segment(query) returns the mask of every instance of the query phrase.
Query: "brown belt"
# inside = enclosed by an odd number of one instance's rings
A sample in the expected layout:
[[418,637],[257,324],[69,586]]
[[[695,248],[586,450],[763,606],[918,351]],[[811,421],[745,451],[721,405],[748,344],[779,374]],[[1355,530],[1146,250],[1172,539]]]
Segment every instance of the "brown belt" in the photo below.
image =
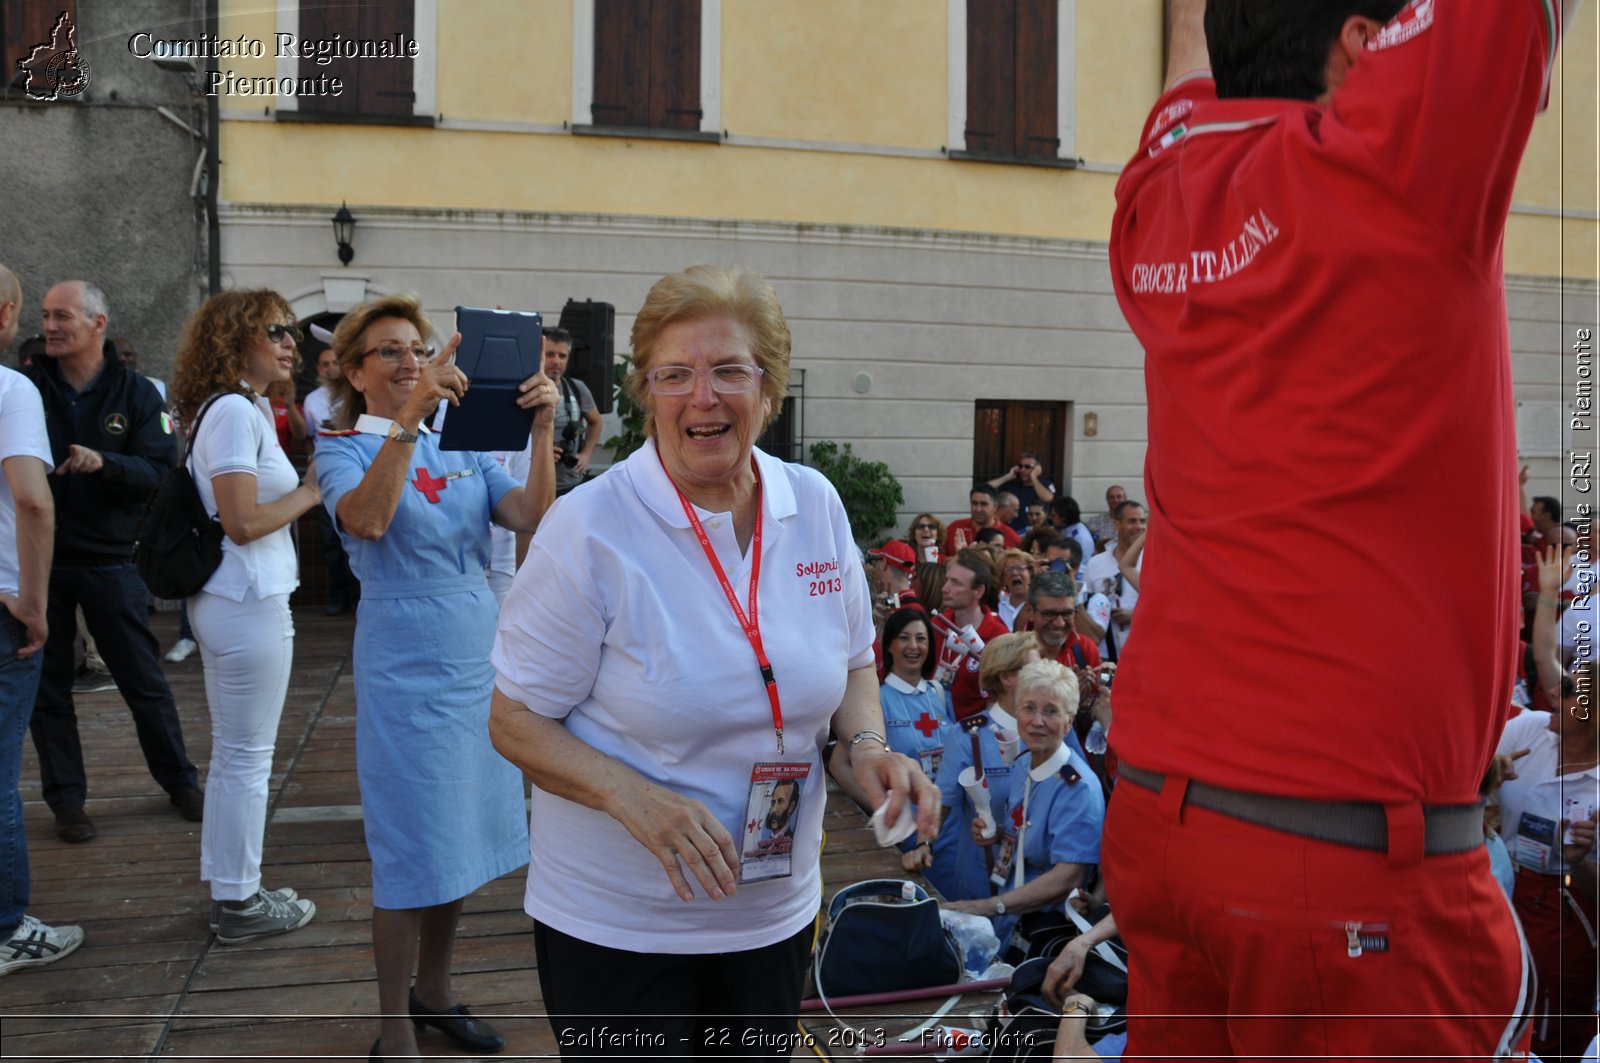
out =
[[[1371,802],[1339,802],[1261,794],[1225,788],[1189,779],[1185,803],[1252,824],[1301,837],[1366,850],[1387,852],[1389,848],[1388,816],[1384,804]],[[1472,804],[1423,806],[1424,846],[1425,855],[1443,855],[1470,851],[1484,844],[1482,802]],[[1118,767],[1118,777],[1159,794],[1167,780],[1163,774],[1140,769],[1122,761]]]

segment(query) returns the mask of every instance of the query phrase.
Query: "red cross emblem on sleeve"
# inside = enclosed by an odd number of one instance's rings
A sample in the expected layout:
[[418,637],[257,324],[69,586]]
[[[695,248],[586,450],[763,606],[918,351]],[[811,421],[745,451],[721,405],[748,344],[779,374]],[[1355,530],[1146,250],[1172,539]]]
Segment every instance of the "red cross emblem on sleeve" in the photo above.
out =
[[931,737],[939,727],[938,721],[935,719],[925,710],[919,719],[913,723],[913,727],[919,731],[925,737]]
[[448,480],[444,478],[433,478],[424,467],[416,467],[417,477],[410,482],[417,490],[425,495],[429,503],[436,504],[440,501],[438,493],[447,488]]

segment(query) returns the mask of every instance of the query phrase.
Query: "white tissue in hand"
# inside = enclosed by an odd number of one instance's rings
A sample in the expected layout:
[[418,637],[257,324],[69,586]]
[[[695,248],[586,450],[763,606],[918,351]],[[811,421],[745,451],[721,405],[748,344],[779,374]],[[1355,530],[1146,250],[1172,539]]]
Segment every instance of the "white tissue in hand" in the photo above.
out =
[[889,801],[887,797],[883,804],[875,811],[870,822],[878,844],[885,847],[895,845],[907,838],[915,831],[915,819],[910,802],[903,804],[898,820],[891,826],[885,824],[885,816]]

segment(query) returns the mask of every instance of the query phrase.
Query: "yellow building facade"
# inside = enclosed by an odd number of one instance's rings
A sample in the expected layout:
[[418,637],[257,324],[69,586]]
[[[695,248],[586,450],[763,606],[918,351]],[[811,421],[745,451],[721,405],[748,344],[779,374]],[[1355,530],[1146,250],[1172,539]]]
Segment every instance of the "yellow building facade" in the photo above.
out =
[[[1141,354],[1115,305],[1105,256],[1116,181],[1162,83],[1162,0],[991,0],[1031,10],[1014,43],[1030,52],[1015,92],[1028,93],[1026,70],[1050,70],[1055,88],[1035,124],[1032,154],[974,151],[974,50],[991,28],[962,0],[629,0],[621,7],[670,20],[691,6],[697,22],[677,36],[678,88],[691,102],[668,130],[598,120],[617,84],[606,57],[620,47],[615,0],[411,0],[391,14],[416,43],[409,83],[385,97],[385,114],[320,115],[315,95],[234,91],[221,97],[221,210],[225,283],[273,285],[293,297],[302,317],[340,311],[372,293],[414,289],[446,328],[457,303],[542,309],[552,317],[569,296],[615,304],[619,354],[644,293],[658,275],[698,261],[741,261],[775,283],[794,330],[796,443],[836,438],[889,465],[906,487],[906,512],[962,513],[967,483],[1019,440],[1039,440],[1054,479],[1093,510],[1107,484],[1140,482],[1145,434]],[[1519,420],[1541,493],[1553,493],[1560,463],[1565,333],[1592,317],[1597,271],[1595,4],[1568,33],[1547,114],[1539,120],[1520,176],[1505,246]],[[314,63],[277,54],[276,42],[329,33],[308,4],[222,1],[219,37],[267,42],[264,56],[220,59],[234,89],[320,72]],[[354,262],[339,265],[327,221],[342,201],[357,218]],[[367,74],[392,59],[352,59]]]

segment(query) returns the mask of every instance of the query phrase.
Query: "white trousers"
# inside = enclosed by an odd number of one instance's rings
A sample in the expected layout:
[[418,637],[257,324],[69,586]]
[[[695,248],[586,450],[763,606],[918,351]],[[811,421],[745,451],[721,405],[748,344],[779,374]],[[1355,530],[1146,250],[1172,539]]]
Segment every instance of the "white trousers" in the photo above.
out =
[[210,883],[213,901],[236,901],[250,899],[261,886],[261,863],[273,754],[290,676],[294,633],[287,593],[258,599],[253,592],[242,603],[203,591],[189,600],[191,624],[201,652],[212,727],[212,749],[206,787],[201,846],[201,878]]

